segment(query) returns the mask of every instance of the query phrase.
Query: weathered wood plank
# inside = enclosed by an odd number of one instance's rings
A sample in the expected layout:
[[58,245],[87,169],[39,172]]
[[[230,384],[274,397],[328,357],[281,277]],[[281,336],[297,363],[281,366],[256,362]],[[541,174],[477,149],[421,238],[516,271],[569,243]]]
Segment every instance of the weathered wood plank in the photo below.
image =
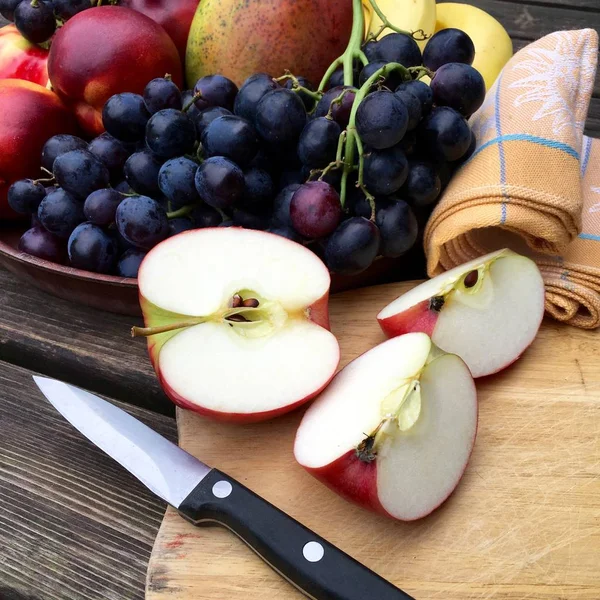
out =
[[18,280],[10,273],[0,269],[0,286],[2,301],[0,316],[0,359],[49,375],[135,405],[142,406],[164,414],[174,415],[174,407],[161,391],[147,355],[145,342],[129,337],[130,326],[140,323],[138,319],[98,311],[52,297]]
[[[14,600],[27,596],[27,600],[143,600],[146,568],[155,536],[163,516],[165,505],[132,476],[82,436],[52,408],[33,383],[30,371],[0,362],[0,549],[0,598]],[[177,440],[175,420],[127,405],[128,411],[166,437]]]

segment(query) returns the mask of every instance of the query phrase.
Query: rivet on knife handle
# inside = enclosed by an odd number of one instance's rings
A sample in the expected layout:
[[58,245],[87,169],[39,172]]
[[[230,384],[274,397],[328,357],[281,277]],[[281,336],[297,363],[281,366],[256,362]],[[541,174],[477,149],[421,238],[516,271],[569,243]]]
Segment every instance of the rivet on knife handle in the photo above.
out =
[[188,520],[197,525],[217,523],[228,528],[237,535],[249,546],[270,566],[308,597],[317,600],[415,600],[393,585],[239,483],[214,468],[198,485],[181,504],[178,510]]

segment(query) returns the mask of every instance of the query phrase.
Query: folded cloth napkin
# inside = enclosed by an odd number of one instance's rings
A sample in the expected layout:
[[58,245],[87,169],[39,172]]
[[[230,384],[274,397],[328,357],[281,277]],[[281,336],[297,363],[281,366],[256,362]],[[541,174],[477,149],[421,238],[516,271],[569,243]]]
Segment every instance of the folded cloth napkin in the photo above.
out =
[[[586,228],[581,239],[584,194],[587,204],[590,194],[596,170],[592,161],[600,161],[600,152],[595,143],[584,141],[583,131],[594,83],[598,53],[598,35],[594,29],[553,33],[525,47],[510,60],[489,92],[483,105],[469,121],[477,138],[477,146],[473,155],[454,176],[428,221],[424,236],[428,275],[432,276],[491,251],[504,247],[532,256],[540,265],[546,285],[547,309],[552,316],[578,326],[591,328],[600,325],[600,243],[597,250],[580,244],[592,241],[594,231],[600,235],[600,219],[585,218]],[[582,171],[587,179],[582,184]]]

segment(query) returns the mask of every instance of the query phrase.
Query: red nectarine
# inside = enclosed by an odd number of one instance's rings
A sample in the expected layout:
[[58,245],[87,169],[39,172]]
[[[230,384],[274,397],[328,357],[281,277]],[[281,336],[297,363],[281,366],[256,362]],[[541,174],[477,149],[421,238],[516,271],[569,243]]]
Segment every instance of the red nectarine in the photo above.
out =
[[49,51],[24,39],[14,25],[10,24],[0,28],[0,79],[20,79],[30,81],[44,86],[48,83],[47,63]]
[[16,218],[16,214],[7,205],[7,192],[10,185],[16,180],[40,175],[41,150],[48,138],[60,133],[77,133],[77,126],[72,114],[55,93],[37,84],[16,79],[0,80],[0,160],[0,218]]
[[141,93],[149,81],[169,73],[176,84],[182,86],[182,69],[178,53],[174,43],[162,27],[150,18],[134,10],[118,6],[103,6],[78,13],[57,32],[52,44],[48,64],[49,78],[56,93],[73,107],[80,124],[89,133],[96,136],[103,131],[101,112],[104,105],[110,96],[124,92]]

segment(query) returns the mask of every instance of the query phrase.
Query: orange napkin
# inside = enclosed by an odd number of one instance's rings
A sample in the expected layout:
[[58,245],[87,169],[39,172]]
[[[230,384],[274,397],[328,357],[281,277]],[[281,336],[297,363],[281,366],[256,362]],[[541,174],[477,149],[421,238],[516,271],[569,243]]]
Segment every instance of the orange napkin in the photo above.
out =
[[485,103],[469,121],[477,137],[477,148],[470,160],[455,174],[430,218],[424,236],[428,274],[432,276],[496,249],[508,247],[534,258],[540,267],[546,284],[546,307],[551,316],[580,327],[591,328],[600,326],[600,211],[596,220],[593,206],[600,201],[600,196],[593,188],[600,190],[600,146],[582,135],[594,83],[598,51],[598,34],[591,29],[553,33],[525,47],[510,60],[487,95]]

